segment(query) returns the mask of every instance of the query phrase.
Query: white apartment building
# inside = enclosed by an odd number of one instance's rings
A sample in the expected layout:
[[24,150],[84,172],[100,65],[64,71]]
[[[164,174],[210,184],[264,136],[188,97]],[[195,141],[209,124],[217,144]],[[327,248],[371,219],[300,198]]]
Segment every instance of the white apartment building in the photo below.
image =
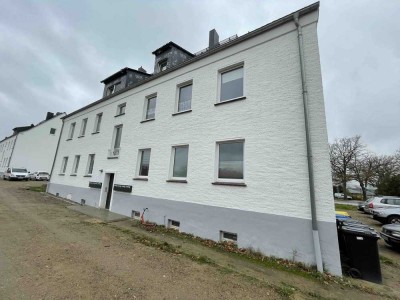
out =
[[60,135],[63,122],[61,118],[65,116],[65,113],[59,113],[55,114],[48,112],[45,119],[36,125],[31,124],[30,126],[17,127],[13,129],[13,134],[0,142],[0,177],[10,167],[20,167],[25,168],[30,172],[41,171],[50,172],[54,161],[54,158]]
[[171,42],[154,51],[155,59],[154,74],[147,74],[143,69],[135,70],[126,68],[106,78],[103,98],[65,116],[48,192],[82,203],[136,218],[144,213],[145,220],[216,241],[233,241],[240,247],[251,247],[266,254],[311,264],[337,275],[341,273],[333,200],[331,190],[332,186],[317,34],[318,2],[239,37],[233,37],[220,42],[215,30],[210,31],[209,48],[194,54]]

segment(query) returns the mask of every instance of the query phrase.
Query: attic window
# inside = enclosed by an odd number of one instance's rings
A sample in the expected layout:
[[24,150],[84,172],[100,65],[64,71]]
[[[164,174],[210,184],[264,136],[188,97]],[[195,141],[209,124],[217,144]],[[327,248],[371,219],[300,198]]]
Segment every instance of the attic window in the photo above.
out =
[[50,130],[50,134],[53,135],[55,134],[56,130],[55,128],[51,128]]
[[121,83],[119,82],[116,83],[112,85],[107,88],[107,96],[114,94],[116,91],[116,87]]
[[159,62],[159,71],[161,72],[165,70],[166,70],[167,66],[167,60],[162,60],[164,61]]

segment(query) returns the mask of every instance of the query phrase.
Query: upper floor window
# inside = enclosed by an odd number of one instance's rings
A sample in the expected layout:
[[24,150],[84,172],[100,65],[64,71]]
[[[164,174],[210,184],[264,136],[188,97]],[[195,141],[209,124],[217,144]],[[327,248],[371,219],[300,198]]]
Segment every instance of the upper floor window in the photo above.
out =
[[91,175],[93,173],[93,169],[94,165],[95,154],[89,154],[88,159],[86,170],[86,175]]
[[122,132],[123,125],[117,125],[119,126],[115,126],[114,131],[112,144],[112,148],[110,149],[108,157],[111,158],[117,158],[119,155],[120,151],[120,147]]
[[96,133],[100,132],[101,123],[102,119],[102,113],[100,113],[96,115],[94,130],[94,132],[92,133]]
[[156,106],[157,96],[153,96],[146,99],[146,107],[145,116],[145,120],[150,120],[155,118],[155,114]]
[[81,124],[80,135],[81,137],[85,135],[87,124],[88,118],[84,118],[86,119],[83,119]]
[[231,141],[221,142],[217,143],[217,163],[218,161],[217,170],[217,175],[216,177],[217,181],[226,181],[243,182],[244,178],[244,140],[235,140]]
[[65,174],[68,162],[68,156],[64,157],[63,158],[62,163],[60,171],[61,174]]
[[117,83],[111,85],[107,88],[106,95],[107,96],[114,94],[116,92],[117,88],[120,83],[121,82],[117,82]]
[[52,128],[51,127],[50,132],[51,135],[55,135],[56,131],[56,128]]
[[126,103],[123,103],[119,105],[118,104],[116,116],[119,116],[125,114]]
[[188,151],[189,147],[187,145],[183,146],[176,146],[172,148],[173,153],[172,154],[172,173],[170,177],[182,179],[187,177],[188,159]]
[[80,155],[76,155],[74,161],[73,167],[72,170],[72,174],[70,175],[76,175],[78,171],[80,159]]
[[219,102],[222,102],[244,96],[243,86],[244,86],[243,82],[244,72],[243,66],[241,66],[236,68],[221,72],[220,73],[220,95]]
[[191,109],[192,91],[192,82],[186,84],[179,86],[178,85],[179,91],[178,95],[177,112],[181,112],[190,110]]
[[139,162],[138,176],[141,177],[147,177],[149,172],[150,157],[151,151],[150,149],[141,149],[143,150],[139,150]]
[[73,137],[76,124],[76,122],[75,122],[71,124],[70,127],[68,137],[68,139],[72,139]]
[[167,59],[163,60],[158,63],[159,69],[160,72],[166,70],[167,68]]

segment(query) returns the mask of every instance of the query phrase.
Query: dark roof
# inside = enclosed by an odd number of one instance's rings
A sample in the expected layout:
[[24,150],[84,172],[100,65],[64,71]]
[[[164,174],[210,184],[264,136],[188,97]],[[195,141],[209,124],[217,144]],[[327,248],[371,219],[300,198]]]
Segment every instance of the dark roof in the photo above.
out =
[[294,14],[298,14],[298,17],[305,15],[311,12],[319,9],[319,1],[312,4],[297,11],[287,15],[279,19],[265,25],[259,28],[249,32],[227,43],[215,47],[210,50],[189,59],[173,67],[171,67],[163,71],[156,74],[153,74],[147,78],[125,88],[120,90],[115,93],[100,99],[85,106],[77,110],[70,113],[62,118],[63,119],[67,118],[82,111],[105,101],[120,94],[144,84],[174,71],[197,61],[233,46],[253,37],[273,29],[285,23],[293,21]]
[[142,74],[143,75],[150,76],[152,75],[141,71],[140,71],[126,67],[108,77],[105,79],[101,81],[101,83],[105,83],[111,81],[120,77],[126,74],[128,70],[134,72]]
[[194,57],[194,54],[193,54],[180,46],[171,41],[170,42],[166,44],[152,52],[152,54],[157,55],[158,55],[163,52],[169,49],[169,48],[174,47],[188,54],[192,57]]
[[36,125],[32,124],[30,126],[26,126],[16,127],[12,129],[15,132],[19,133],[30,129],[34,127]]

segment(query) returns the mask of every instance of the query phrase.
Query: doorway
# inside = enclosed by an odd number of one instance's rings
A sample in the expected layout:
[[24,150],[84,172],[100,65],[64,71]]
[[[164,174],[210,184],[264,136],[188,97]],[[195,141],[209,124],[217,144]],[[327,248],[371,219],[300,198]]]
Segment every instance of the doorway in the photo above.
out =
[[100,199],[99,207],[101,208],[110,209],[112,203],[113,189],[114,180],[115,174],[113,173],[106,173],[104,177]]
[[105,207],[105,209],[109,209],[110,207],[111,199],[113,188],[114,175],[115,174],[111,173],[109,175],[109,181],[107,195]]

